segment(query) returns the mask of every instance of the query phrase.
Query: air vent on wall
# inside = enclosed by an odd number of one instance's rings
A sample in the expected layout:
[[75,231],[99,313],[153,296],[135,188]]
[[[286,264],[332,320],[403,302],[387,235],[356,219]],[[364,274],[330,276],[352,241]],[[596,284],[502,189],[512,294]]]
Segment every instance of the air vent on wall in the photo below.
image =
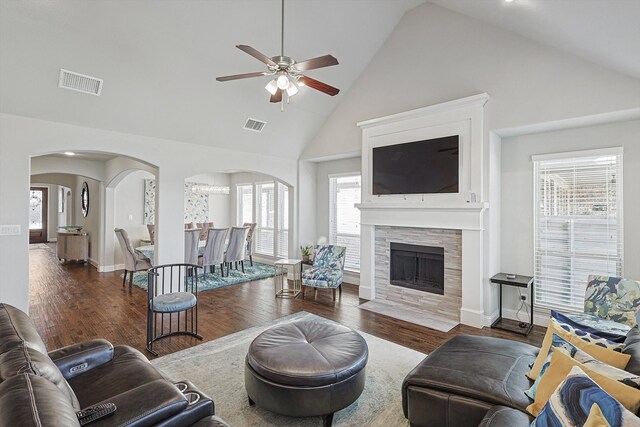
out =
[[248,118],[243,128],[247,130],[249,130],[257,132],[261,132],[266,124],[266,122],[261,121],[250,118]]
[[73,72],[61,68],[60,72],[59,83],[59,87],[93,95],[100,96],[104,80],[93,77]]

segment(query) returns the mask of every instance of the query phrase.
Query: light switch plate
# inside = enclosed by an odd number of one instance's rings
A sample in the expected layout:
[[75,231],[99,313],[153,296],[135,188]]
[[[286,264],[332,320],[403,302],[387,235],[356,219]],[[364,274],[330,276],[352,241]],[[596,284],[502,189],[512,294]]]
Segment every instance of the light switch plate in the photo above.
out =
[[21,225],[0,225],[0,235],[8,236],[9,235],[20,235],[21,233]]

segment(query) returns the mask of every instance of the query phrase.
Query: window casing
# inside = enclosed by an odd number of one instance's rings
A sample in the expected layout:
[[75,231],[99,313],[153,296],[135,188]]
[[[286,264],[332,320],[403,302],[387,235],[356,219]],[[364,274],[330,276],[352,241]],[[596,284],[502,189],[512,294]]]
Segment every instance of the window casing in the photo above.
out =
[[237,222],[239,226],[246,222],[256,222],[256,228],[254,232],[254,249],[256,254],[274,257],[288,257],[289,239],[289,189],[286,185],[276,181],[263,182],[237,185]]
[[330,208],[329,241],[332,244],[346,247],[345,265],[345,269],[358,272],[360,268],[360,212],[354,205],[361,202],[361,176],[358,174],[347,174],[343,175],[333,175],[329,177]]
[[546,156],[534,156],[535,213],[534,251],[535,301],[537,306],[573,311],[583,311],[585,290],[589,274],[623,276],[623,235],[622,204],[623,200],[622,171],[623,158],[621,149],[605,149]]

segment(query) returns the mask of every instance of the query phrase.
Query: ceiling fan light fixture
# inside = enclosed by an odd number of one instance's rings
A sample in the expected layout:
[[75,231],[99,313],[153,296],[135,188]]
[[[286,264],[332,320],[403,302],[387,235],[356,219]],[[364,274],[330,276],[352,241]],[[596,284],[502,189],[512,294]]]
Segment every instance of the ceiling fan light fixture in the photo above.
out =
[[289,97],[293,96],[299,92],[299,90],[296,84],[295,85],[295,80],[291,80],[286,90],[287,94]]
[[275,95],[276,92],[278,88],[278,83],[277,85],[276,79],[272,79],[274,80],[270,80],[268,84],[265,87],[265,88],[271,95]]
[[281,89],[281,90],[285,90],[289,87],[290,83],[290,81],[286,74],[280,74],[277,78],[277,87]]

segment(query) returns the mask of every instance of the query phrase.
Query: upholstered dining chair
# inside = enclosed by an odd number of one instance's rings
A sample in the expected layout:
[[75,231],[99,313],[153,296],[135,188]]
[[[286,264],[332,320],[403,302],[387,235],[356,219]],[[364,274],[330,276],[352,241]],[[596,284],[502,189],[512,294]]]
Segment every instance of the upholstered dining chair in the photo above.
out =
[[253,266],[252,254],[253,250],[253,238],[255,229],[257,225],[258,224],[254,222],[252,223],[245,222],[242,227],[248,227],[248,230],[246,240],[246,255],[244,256],[248,256],[250,261],[250,265]]
[[186,229],[185,232],[185,263],[197,265],[198,263],[198,250],[200,230],[198,229]]
[[124,257],[125,271],[123,279],[123,288],[127,278],[127,272],[129,275],[129,287],[131,288],[133,281],[133,273],[139,271],[148,271],[152,266],[151,260],[138,251],[133,248],[131,244],[126,230],[115,227],[114,231],[116,235]]
[[214,223],[212,222],[206,222],[204,223],[196,223],[196,228],[200,228],[200,235],[199,237],[201,241],[203,241],[207,239],[207,233],[208,229],[213,228],[214,228]]
[[147,224],[147,227],[149,234],[151,244],[154,245],[155,243],[155,225],[153,224]]
[[206,274],[207,267],[210,267],[210,272],[215,274],[215,266],[220,264],[221,274],[224,278],[224,269],[223,264],[224,264],[226,237],[229,229],[223,228],[221,229],[209,228],[207,232],[207,237],[202,258],[202,265]]
[[345,261],[346,247],[330,245],[324,246],[316,246],[314,262],[312,268],[306,269],[302,274],[302,298],[304,299],[306,286],[315,288],[315,294],[317,297],[317,288],[333,289],[333,300],[335,301],[337,288],[342,295],[342,286],[344,265]]
[[248,227],[232,227],[229,236],[229,241],[225,255],[225,263],[227,267],[227,275],[228,277],[231,263],[235,263],[236,268],[237,270],[238,261],[241,265],[242,271],[244,274],[244,261],[245,255],[244,255],[246,240],[246,234],[248,231]]

